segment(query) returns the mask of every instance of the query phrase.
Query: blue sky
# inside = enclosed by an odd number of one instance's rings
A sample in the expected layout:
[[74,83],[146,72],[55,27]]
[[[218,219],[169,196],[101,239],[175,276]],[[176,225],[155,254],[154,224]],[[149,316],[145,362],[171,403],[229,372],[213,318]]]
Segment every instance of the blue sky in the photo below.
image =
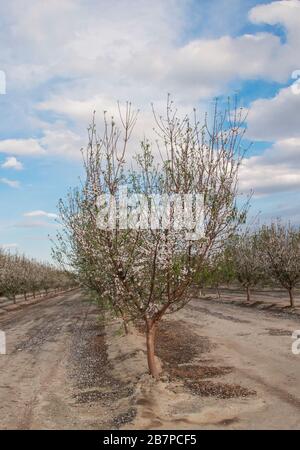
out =
[[247,138],[254,143],[241,169],[240,182],[242,192],[254,191],[251,216],[261,210],[261,220],[266,221],[280,216],[295,223],[300,223],[300,94],[295,71],[300,70],[300,1],[294,0],[273,2],[249,0],[114,0],[52,0],[48,3],[37,0],[13,0],[8,4],[0,3],[0,69],[6,76],[6,94],[0,94],[0,245],[46,261],[50,259],[49,235],[55,235],[55,217],[58,199],[65,196],[69,187],[76,185],[82,172],[80,150],[86,143],[86,130],[94,109],[100,122],[102,110],[116,111],[116,101],[131,100],[141,113],[134,137],[135,143],[152,128],[150,102],[154,102],[158,110],[164,106],[169,91],[185,113],[196,106],[202,115],[210,106],[213,98],[237,94],[242,105],[249,110]]

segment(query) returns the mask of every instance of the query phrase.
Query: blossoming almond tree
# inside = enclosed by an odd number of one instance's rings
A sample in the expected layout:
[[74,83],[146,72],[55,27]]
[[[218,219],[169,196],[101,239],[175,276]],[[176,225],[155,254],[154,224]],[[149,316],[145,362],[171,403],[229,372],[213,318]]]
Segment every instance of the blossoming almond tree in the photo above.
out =
[[285,225],[279,222],[273,222],[270,226],[264,225],[260,231],[260,256],[266,273],[275,281],[279,282],[281,286],[287,290],[289,294],[290,304],[291,308],[295,306],[294,295],[294,290],[296,286],[300,281],[300,231],[290,225]]
[[49,264],[43,263],[27,258],[23,255],[9,253],[0,249],[0,297],[4,296],[16,303],[16,296],[22,294],[26,300],[28,294],[32,294],[35,298],[37,292],[43,289],[47,292],[49,289],[68,288],[75,284],[70,274],[57,269]]
[[[150,374],[154,377],[160,375],[155,357],[155,337],[157,325],[164,315],[177,311],[191,299],[191,288],[197,272],[212,253],[223,247],[224,243],[245,217],[246,207],[239,210],[236,205],[238,170],[243,154],[241,143],[244,133],[242,111],[236,109],[230,114],[228,110],[221,114],[216,107],[210,128],[206,119],[201,127],[194,110],[193,117],[180,118],[169,97],[165,116],[159,116],[153,109],[157,135],[157,153],[147,140],[142,143],[133,163],[128,160],[128,143],[138,116],[128,103],[124,115],[119,109],[121,128],[117,127],[115,119],[108,120],[104,115],[104,131],[102,139],[97,138],[95,123],[89,128],[89,143],[84,155],[86,178],[81,187],[70,193],[68,199],[60,202],[60,215],[65,228],[54,251],[58,259],[69,263],[77,273],[82,282],[99,293],[102,300],[109,303],[114,311],[122,311],[123,317],[132,321],[143,320],[145,324],[148,365]],[[120,205],[124,200],[120,194],[125,183],[130,196],[125,213]],[[201,200],[201,217],[196,215],[195,197]]]
[[227,247],[230,259],[232,263],[235,277],[244,288],[247,294],[247,301],[251,301],[251,289],[264,279],[264,270],[261,259],[260,250],[259,237],[257,233],[251,233],[248,229],[245,232],[231,239]]

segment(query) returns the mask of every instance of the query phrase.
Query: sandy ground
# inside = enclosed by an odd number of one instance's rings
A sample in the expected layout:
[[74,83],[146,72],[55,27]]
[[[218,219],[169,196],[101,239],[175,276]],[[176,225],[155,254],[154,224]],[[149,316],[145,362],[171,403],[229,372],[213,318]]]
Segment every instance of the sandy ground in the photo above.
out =
[[[221,301],[225,303],[244,305],[248,303],[249,306],[254,306],[261,309],[268,309],[275,310],[283,308],[288,309],[291,313],[300,315],[300,289],[295,289],[294,293],[295,303],[295,307],[290,311],[290,302],[288,294],[286,290],[281,288],[273,288],[255,289],[251,290],[251,300],[246,303],[246,292],[238,286],[230,288],[222,288],[219,290],[221,294]],[[202,292],[204,299],[208,296],[208,300],[211,297],[219,298],[216,289],[206,289]]]
[[0,328],[7,333],[8,355],[0,355],[0,429],[95,429],[134,428],[159,429],[173,428],[184,429],[261,429],[300,429],[300,356],[292,355],[292,331],[300,329],[300,319],[284,311],[261,310],[255,307],[247,308],[214,300],[195,300],[187,307],[163,323],[158,332],[157,354],[164,371],[161,380],[155,383],[147,374],[144,340],[143,334],[133,329],[130,335],[124,337],[117,321],[110,323],[104,328],[99,319],[100,311],[80,292],[72,292],[17,311],[11,311],[0,318]]
[[99,312],[96,306],[92,304],[80,293],[69,292],[68,294],[48,299],[20,310],[7,313],[0,319],[0,329],[6,332],[7,344],[7,355],[0,355],[0,429],[86,429],[115,428],[122,420],[122,406],[117,402],[132,392],[127,392],[125,384],[113,379],[107,357],[104,331],[99,321]]

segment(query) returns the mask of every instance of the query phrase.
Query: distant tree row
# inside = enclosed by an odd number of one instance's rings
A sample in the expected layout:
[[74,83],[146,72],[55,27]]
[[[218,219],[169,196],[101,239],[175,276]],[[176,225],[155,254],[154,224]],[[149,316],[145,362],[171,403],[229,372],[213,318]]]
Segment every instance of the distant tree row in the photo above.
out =
[[49,264],[37,262],[33,259],[29,259],[22,255],[13,254],[0,250],[0,297],[5,297],[15,302],[18,295],[23,295],[26,300],[29,294],[31,294],[35,297],[37,293],[43,291],[47,294],[50,289],[63,289],[71,287],[74,283],[71,277],[68,273],[54,267]]
[[223,252],[213,257],[203,270],[199,273],[197,282],[201,289],[205,287],[211,287],[217,289],[218,293],[220,286],[237,282],[245,289],[248,302],[251,298],[251,290],[257,286],[268,285],[279,286],[287,290],[289,300],[291,308],[295,306],[295,288],[300,284],[300,229],[291,225],[285,225],[278,221],[268,226],[266,225],[252,232],[247,231],[242,234],[232,237],[228,242]]

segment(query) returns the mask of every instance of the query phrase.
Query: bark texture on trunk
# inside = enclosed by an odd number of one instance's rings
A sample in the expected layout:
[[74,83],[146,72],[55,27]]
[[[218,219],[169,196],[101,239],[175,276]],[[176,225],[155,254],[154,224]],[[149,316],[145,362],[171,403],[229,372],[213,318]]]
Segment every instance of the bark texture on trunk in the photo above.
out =
[[150,374],[155,378],[158,378],[159,374],[159,370],[156,363],[155,356],[155,346],[156,326],[156,322],[150,319],[146,319],[146,336],[147,356],[148,366]]
[[122,319],[125,335],[128,335],[129,333],[128,321],[126,315],[124,314],[122,309],[120,308],[116,309],[118,310]]
[[249,303],[251,299],[251,295],[250,288],[248,285],[246,289],[247,289],[247,300]]
[[291,288],[289,289],[288,289],[290,301],[290,306],[293,307],[295,306],[294,296],[293,293],[293,289]]
[[123,319],[123,324],[125,335],[128,335],[129,334],[129,330],[127,322],[123,317],[122,321]]

